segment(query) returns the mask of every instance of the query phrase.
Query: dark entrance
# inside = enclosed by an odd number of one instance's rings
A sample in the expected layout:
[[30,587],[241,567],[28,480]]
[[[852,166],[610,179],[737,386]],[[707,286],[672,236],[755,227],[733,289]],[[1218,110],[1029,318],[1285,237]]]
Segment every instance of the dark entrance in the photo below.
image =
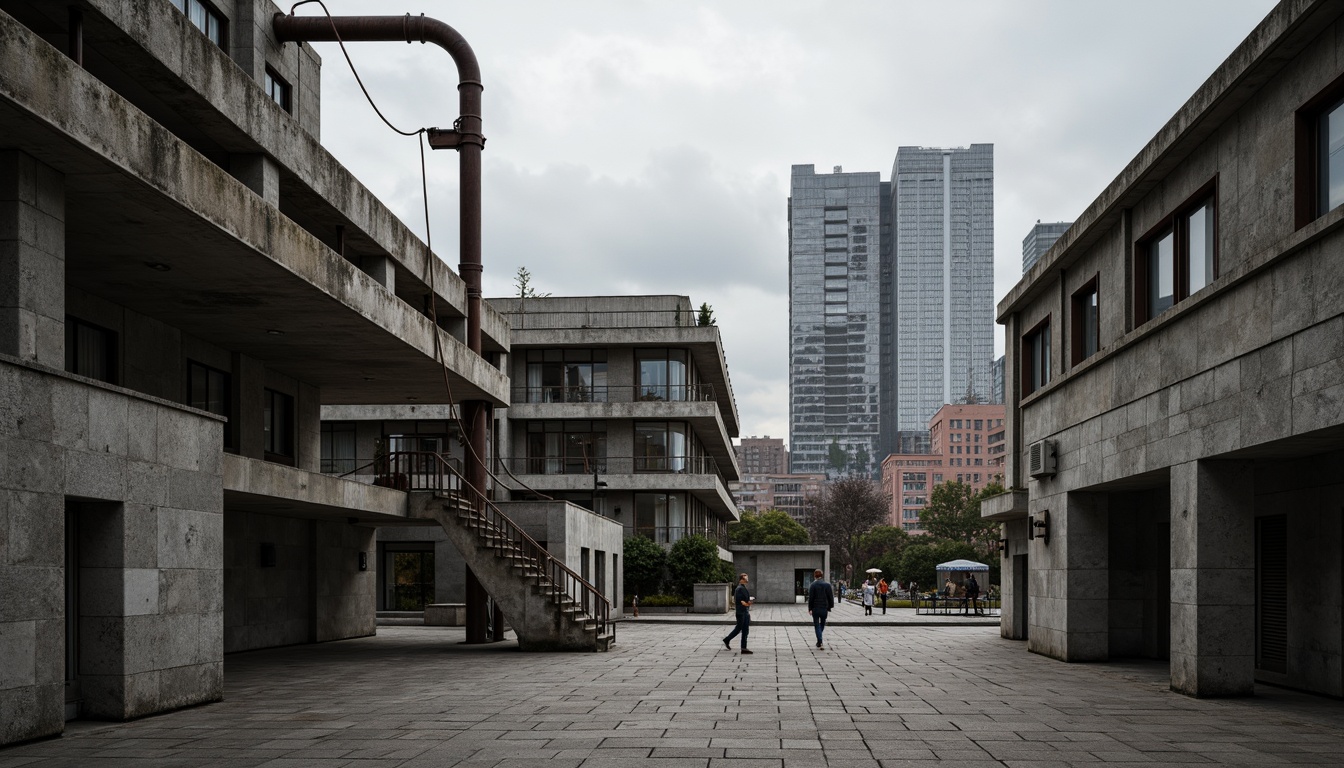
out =
[[806,597],[808,590],[814,579],[814,569],[795,569],[795,601],[806,601]]
[[434,553],[432,544],[399,544],[395,548],[387,547],[384,552],[383,584],[384,610],[395,611],[422,611],[425,605],[435,602]]
[[1028,639],[1029,625],[1029,578],[1028,555],[1020,554],[1012,557],[1014,595],[1013,596],[1013,639]]

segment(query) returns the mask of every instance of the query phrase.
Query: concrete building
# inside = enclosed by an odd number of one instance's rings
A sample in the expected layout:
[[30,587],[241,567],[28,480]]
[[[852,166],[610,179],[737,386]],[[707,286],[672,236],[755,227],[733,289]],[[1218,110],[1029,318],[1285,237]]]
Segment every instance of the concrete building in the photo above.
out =
[[1022,272],[1024,276],[1034,265],[1064,233],[1074,222],[1057,222],[1043,223],[1038,220],[1023,241],[1022,252]]
[[739,510],[761,512],[771,510],[782,510],[801,523],[806,524],[807,518],[808,500],[818,498],[827,476],[820,474],[798,474],[785,473],[781,474],[752,475],[744,474],[734,493]]
[[766,436],[760,438],[753,436],[741,439],[735,450],[739,466],[744,475],[788,474],[789,470],[789,453],[782,439]]
[[892,170],[890,198],[894,263],[895,428],[900,431],[921,431],[944,403],[985,401],[992,395],[991,370],[993,359],[993,144],[974,144],[967,148],[899,147]]
[[728,487],[740,477],[732,441],[738,434],[738,415],[717,326],[696,326],[692,302],[685,296],[496,298],[490,301],[512,325],[512,350],[508,365],[514,381],[511,406],[498,417],[496,476],[512,499],[549,497],[567,500],[623,525],[626,536],[643,535],[668,546],[688,534],[702,534],[720,543],[722,559],[727,559],[727,525],[739,517]]
[[[465,496],[456,488],[432,510],[420,510],[405,486],[364,484],[322,473],[322,406],[442,400],[446,381],[458,398],[488,407],[508,401],[508,378],[494,364],[508,347],[508,325],[488,307],[481,319],[484,356],[464,344],[466,285],[331,156],[318,141],[320,59],[307,44],[279,44],[269,21],[280,9],[265,1],[92,0],[75,4],[0,0],[0,410],[0,744],[61,733],[68,717],[126,719],[221,698],[225,653],[373,634],[375,575],[368,567],[376,526],[427,515],[461,533],[466,508],[442,509]],[[523,643],[533,616],[588,637],[585,625],[560,615],[573,602],[561,595],[527,596],[515,576],[496,590]],[[521,610],[532,599],[554,607]],[[425,313],[432,296],[439,326]],[[500,568],[487,556],[480,569]]]
[[1008,412],[1007,486],[1019,489],[989,501],[982,514],[1004,523],[1004,636],[1025,639],[1029,650],[1070,662],[1139,657],[1169,660],[1171,689],[1194,696],[1250,695],[1259,681],[1344,696],[1344,315],[1344,222],[1338,154],[1344,100],[1344,4],[1322,0],[1279,3],[1083,213],[1075,224],[997,307],[1007,340]]
[[994,360],[992,367],[992,390],[991,397],[989,402],[1000,404],[1004,403],[1005,387],[1005,365],[1006,355],[1001,355]]
[[792,603],[805,602],[807,591],[814,579],[814,571],[820,569],[825,574],[831,574],[829,545],[733,545],[734,565],[740,573],[747,573],[753,595],[758,603]]
[[816,174],[813,165],[792,166],[789,212],[790,348],[790,460],[791,472],[872,475],[881,456],[890,451],[881,438],[891,430],[891,411],[883,412],[883,387],[892,362],[888,332],[882,318],[885,305],[883,286],[890,284],[890,271],[883,273],[883,222],[888,213],[889,185],[881,181],[877,172],[844,173],[838,166],[832,174]]
[[998,453],[990,453],[996,445],[1001,449],[1005,420],[1004,406],[991,404],[948,404],[939,409],[929,423],[930,451],[923,453],[890,455],[884,459],[882,467],[882,486],[891,503],[890,525],[914,532],[922,531],[920,516],[935,486],[943,482],[961,482],[979,491],[992,482],[1001,481]]

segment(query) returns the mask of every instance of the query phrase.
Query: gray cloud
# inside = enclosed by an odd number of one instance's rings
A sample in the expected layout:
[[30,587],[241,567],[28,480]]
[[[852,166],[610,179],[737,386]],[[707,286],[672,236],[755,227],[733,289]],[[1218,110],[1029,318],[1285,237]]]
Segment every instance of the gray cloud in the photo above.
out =
[[[1048,0],[904,3],[733,2],[494,2],[467,7],[448,3],[327,0],[335,14],[424,12],[459,28],[479,54],[486,84],[485,249],[487,293],[510,294],[517,266],[528,266],[538,289],[560,294],[682,293],[714,305],[724,336],[745,433],[787,435],[787,275],[785,213],[791,163],[889,173],[897,146],[996,144],[996,296],[1005,293],[1020,276],[1020,241],[1035,220],[1071,219],[1084,209],[1272,7],[1271,0],[1137,0],[1122,4]],[[418,231],[423,231],[416,145],[387,133],[364,103],[334,45],[324,44],[323,138],[330,150]],[[416,44],[356,44],[351,53],[383,110],[401,125],[449,125],[456,114],[455,76],[445,54]],[[429,157],[435,250],[456,264],[456,156],[435,152]]]

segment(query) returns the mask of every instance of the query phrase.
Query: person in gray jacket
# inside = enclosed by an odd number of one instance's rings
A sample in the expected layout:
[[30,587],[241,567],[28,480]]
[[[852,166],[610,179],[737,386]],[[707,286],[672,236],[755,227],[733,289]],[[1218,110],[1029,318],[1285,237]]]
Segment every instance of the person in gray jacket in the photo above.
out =
[[817,641],[816,647],[824,651],[823,634],[828,613],[835,604],[834,593],[831,585],[823,580],[823,572],[817,568],[814,572],[814,580],[808,590],[808,609],[813,619]]

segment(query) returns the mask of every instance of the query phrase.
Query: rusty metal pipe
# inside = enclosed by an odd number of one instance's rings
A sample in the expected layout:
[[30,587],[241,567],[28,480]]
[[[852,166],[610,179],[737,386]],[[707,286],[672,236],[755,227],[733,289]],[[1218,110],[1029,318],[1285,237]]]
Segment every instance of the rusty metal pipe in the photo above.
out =
[[[393,41],[436,43],[452,57],[458,70],[459,116],[451,130],[429,129],[431,147],[458,149],[460,168],[460,253],[459,273],[466,286],[467,302],[467,345],[472,352],[482,356],[481,316],[482,312],[481,158],[484,142],[481,113],[483,87],[479,65],[473,51],[463,36],[446,23],[423,16],[322,16],[302,17],[278,13],[273,16],[273,28],[280,42]],[[488,402],[470,401],[462,404],[472,449],[466,458],[467,481],[483,493],[488,484],[485,464]]]

